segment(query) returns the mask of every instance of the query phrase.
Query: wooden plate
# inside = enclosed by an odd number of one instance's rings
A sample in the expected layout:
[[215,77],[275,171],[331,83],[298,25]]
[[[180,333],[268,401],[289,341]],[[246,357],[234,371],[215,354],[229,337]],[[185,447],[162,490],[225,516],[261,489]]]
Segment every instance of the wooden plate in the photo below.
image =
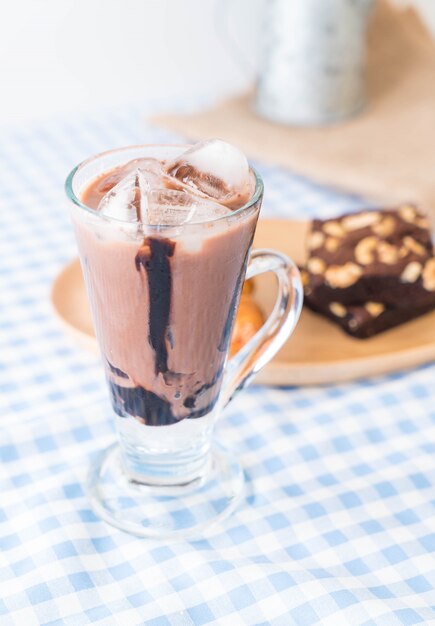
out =
[[[428,362],[435,358],[435,312],[426,315],[368,340],[354,339],[346,335],[336,326],[322,317],[304,309],[295,332],[276,357],[256,378],[257,382],[273,385],[310,385],[346,381],[388,373]],[[87,349],[97,350],[95,338],[80,267],[78,260],[74,260],[62,270],[55,281],[52,291],[52,301],[56,312],[69,331],[73,333],[79,343]],[[255,246],[273,248],[286,253],[299,263],[304,261],[304,241],[308,223],[283,220],[260,220],[255,240]],[[256,284],[256,300],[265,311],[271,310],[275,296],[274,277],[259,278]]]

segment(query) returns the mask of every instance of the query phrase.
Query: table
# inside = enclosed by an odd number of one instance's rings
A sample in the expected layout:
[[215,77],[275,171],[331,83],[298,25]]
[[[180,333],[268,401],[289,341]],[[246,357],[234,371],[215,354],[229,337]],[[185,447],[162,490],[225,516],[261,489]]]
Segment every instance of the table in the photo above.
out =
[[[227,446],[237,450],[245,468],[248,488],[245,502],[212,536],[204,540],[169,544],[137,539],[107,526],[92,513],[83,488],[90,459],[115,438],[102,370],[97,358],[80,350],[55,319],[49,303],[50,284],[62,266],[76,254],[62,189],[66,173],[81,159],[100,150],[125,144],[177,140],[172,134],[146,124],[139,109],[51,120],[44,124],[0,131],[0,465],[0,625],[77,626],[91,624],[133,626],[248,625],[305,626],[403,626],[435,623],[435,369],[432,365],[378,379],[326,387],[276,389],[251,386],[232,403],[221,418],[216,435]],[[331,191],[278,168],[256,162],[266,184],[264,215],[324,216],[361,206],[363,200]]]

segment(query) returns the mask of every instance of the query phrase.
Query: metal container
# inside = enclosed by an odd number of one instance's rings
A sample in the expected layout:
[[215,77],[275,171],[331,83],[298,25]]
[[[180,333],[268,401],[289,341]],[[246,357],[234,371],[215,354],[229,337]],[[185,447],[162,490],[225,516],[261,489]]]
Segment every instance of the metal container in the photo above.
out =
[[258,114],[273,121],[293,125],[323,125],[354,115],[366,105],[365,67],[366,63],[366,35],[368,19],[374,0],[268,0],[265,4],[264,40],[254,106]]

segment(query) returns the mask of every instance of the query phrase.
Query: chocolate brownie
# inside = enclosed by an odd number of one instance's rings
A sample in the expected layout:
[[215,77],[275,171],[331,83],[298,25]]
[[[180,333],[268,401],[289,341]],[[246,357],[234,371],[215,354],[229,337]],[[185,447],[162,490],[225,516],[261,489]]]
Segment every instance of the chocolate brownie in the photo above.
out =
[[364,211],[326,220],[314,219],[308,239],[308,258],[306,266],[308,273],[306,293],[314,307],[323,308],[324,304],[334,302],[352,305],[356,303],[379,302],[389,306],[402,308],[431,306],[435,301],[435,262],[427,219],[411,205],[403,205],[397,209]]
[[338,325],[348,334],[356,338],[365,339],[390,329],[408,321],[418,317],[434,309],[435,303],[417,307],[386,307],[383,303],[375,302],[368,302],[362,305],[347,305],[337,302],[325,303],[321,305],[312,301],[308,295],[304,302],[310,309],[325,316],[333,321]]

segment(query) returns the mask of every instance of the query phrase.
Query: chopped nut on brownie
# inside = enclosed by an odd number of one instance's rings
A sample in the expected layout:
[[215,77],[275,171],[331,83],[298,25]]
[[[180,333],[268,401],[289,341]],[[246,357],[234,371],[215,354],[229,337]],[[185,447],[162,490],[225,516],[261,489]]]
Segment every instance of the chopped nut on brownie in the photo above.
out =
[[308,239],[308,256],[306,267],[308,273],[307,286],[311,299],[319,303],[338,303],[353,305],[357,303],[378,302],[395,307],[425,306],[435,302],[435,263],[427,219],[413,206],[406,204],[397,209],[379,210],[367,210],[327,220],[314,219]]
[[395,209],[364,211],[345,215],[329,220],[314,220],[307,240],[308,258],[303,272],[304,282],[305,302],[308,307],[332,320],[351,336],[359,338],[367,338],[422,315],[435,309],[435,262],[428,221],[415,207],[408,204]]

